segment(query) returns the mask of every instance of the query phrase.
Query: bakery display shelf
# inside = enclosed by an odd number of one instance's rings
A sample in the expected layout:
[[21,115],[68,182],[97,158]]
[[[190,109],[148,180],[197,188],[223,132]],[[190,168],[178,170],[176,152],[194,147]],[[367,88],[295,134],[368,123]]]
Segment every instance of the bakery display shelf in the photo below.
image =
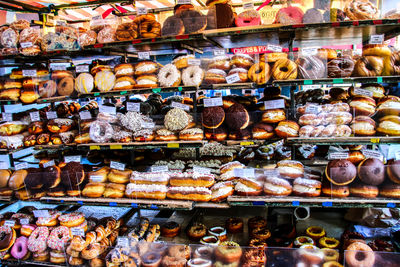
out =
[[230,207],[231,206],[227,203],[223,203],[205,202],[195,202],[194,204],[194,208],[198,208],[213,209],[229,209]]
[[400,206],[400,199],[377,198],[373,199],[351,197],[343,198],[319,197],[292,197],[256,196],[230,196],[228,199],[228,203],[232,206],[255,206],[288,207],[308,206],[311,207],[330,207],[349,208],[353,207],[358,208],[374,207],[379,208],[395,208]]
[[13,196],[0,196],[0,203],[9,203],[13,202],[12,197]]
[[318,137],[310,138],[298,137],[288,138],[286,143],[293,144],[299,144],[299,145],[307,143],[308,144],[322,145],[347,144],[351,144],[355,145],[362,144],[366,144],[389,143],[387,144],[396,143],[400,143],[400,137],[370,136],[366,137],[333,137],[335,138],[329,137]]
[[200,147],[208,141],[198,140],[200,141],[172,141],[168,142],[164,141],[134,142],[128,143],[101,143],[103,144],[98,143],[78,144],[77,147],[78,149],[101,150],[105,150],[122,149],[126,150],[135,149],[142,149],[165,148],[171,148],[175,149],[184,148],[193,148]]
[[340,84],[371,83],[398,83],[400,80],[400,76],[384,76],[382,77],[360,77],[338,78],[327,78],[308,80],[303,79],[289,80],[276,80],[272,83],[279,86],[298,86],[302,85],[333,84]]
[[44,98],[40,98],[35,102],[38,104],[43,104],[56,102],[65,101],[71,100],[76,98],[77,97],[65,96],[54,96],[56,97]]
[[172,209],[191,210],[194,205],[192,201],[177,200],[173,200],[165,199],[167,200],[144,199],[136,199],[120,198],[116,199],[108,198],[87,198],[81,197],[77,198],[73,197],[43,197],[39,200],[43,203],[51,204],[68,205],[103,206],[118,207],[128,207],[148,209]]
[[267,141],[265,140],[226,140],[222,142],[222,143],[228,146],[234,146],[251,147],[257,147],[264,144]]
[[205,85],[201,85],[200,89],[207,90],[218,90],[237,89],[250,89],[263,88],[266,86],[264,85],[258,85],[255,83],[249,82],[245,82],[247,83],[240,83],[222,84],[215,84]]
[[61,264],[56,264],[49,262],[30,261],[19,260],[11,259],[7,260],[1,260],[0,262],[2,266],[25,266],[23,265],[32,266],[38,266],[55,267],[65,267],[69,265]]

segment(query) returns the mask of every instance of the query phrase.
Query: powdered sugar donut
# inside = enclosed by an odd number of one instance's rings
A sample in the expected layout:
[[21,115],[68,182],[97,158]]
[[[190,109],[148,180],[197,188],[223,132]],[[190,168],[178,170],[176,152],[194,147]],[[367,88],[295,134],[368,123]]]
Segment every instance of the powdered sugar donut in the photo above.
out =
[[202,83],[204,76],[204,71],[198,66],[190,66],[183,70],[182,75],[182,80],[184,85],[187,86],[198,86]]
[[13,48],[17,47],[17,43],[18,41],[19,35],[16,31],[11,28],[4,30],[3,33],[1,35],[1,44],[6,48]]
[[107,43],[114,42],[115,40],[116,29],[115,29],[110,26],[106,26],[98,33],[97,37],[97,41],[100,43]]
[[65,246],[67,242],[71,239],[71,233],[69,228],[65,226],[61,226],[54,228],[51,232],[47,240],[47,243],[48,247],[54,250],[58,250],[60,251],[65,249]]
[[180,72],[174,64],[167,64],[160,70],[158,76],[158,80],[161,86],[166,87],[172,87],[177,86],[180,84],[181,80],[181,74]]
[[102,121],[97,120],[97,121],[92,122],[90,126],[89,137],[90,135],[91,140],[97,143],[105,143],[111,140],[112,137],[114,132],[112,127],[108,122]]
[[49,231],[48,227],[37,227],[32,233],[28,240],[28,247],[29,251],[37,253],[45,251],[47,248],[47,240],[49,236]]

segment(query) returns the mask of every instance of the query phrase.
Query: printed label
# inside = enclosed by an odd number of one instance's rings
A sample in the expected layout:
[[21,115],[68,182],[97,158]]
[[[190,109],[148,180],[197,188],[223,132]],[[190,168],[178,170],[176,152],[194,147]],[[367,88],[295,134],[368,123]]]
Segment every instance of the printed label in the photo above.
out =
[[140,103],[137,103],[127,102],[127,111],[138,112],[140,112]]
[[234,73],[234,74],[227,76],[226,79],[227,84],[230,84],[240,81],[240,77],[238,73]]
[[375,158],[380,160],[383,161],[383,156],[381,152],[375,150],[371,150],[365,149],[366,150],[362,150],[363,155],[367,158]]
[[266,110],[273,109],[285,108],[285,104],[284,99],[276,99],[278,100],[274,100],[264,101],[264,105]]
[[7,220],[4,222],[4,226],[9,227],[14,227],[15,223],[15,221],[13,220]]
[[319,106],[313,105],[308,105],[305,110],[305,113],[308,114],[316,114],[320,112]]
[[75,70],[77,74],[78,73],[89,72],[89,65],[78,65]]
[[162,166],[152,166],[151,168],[151,172],[168,172],[169,168],[168,170],[168,166],[164,165],[160,165]]
[[80,164],[81,160],[81,155],[75,155],[73,156],[65,156],[64,159],[65,163],[74,162],[79,162]]
[[372,92],[368,90],[357,88],[355,89],[354,90],[355,95],[363,95],[371,97],[373,97],[373,92]]
[[246,10],[250,9],[254,9],[254,5],[253,2],[247,2],[249,3],[244,3],[243,5],[243,9]]
[[262,171],[264,172],[264,176],[265,174],[268,178],[270,176],[274,176],[278,175],[278,171],[275,169],[269,169]]
[[110,106],[100,105],[99,108],[99,112],[103,113],[114,114],[115,116],[116,112],[116,107]]
[[138,52],[138,58],[141,59],[150,59],[150,52]]
[[333,152],[328,154],[328,158],[329,160],[338,159],[347,159],[349,156],[350,155],[346,152]]
[[117,246],[122,247],[128,247],[129,245],[129,241],[127,237],[118,237],[117,240]]
[[82,111],[78,113],[80,114],[79,115],[81,119],[82,120],[87,120],[92,118],[92,116],[90,112],[88,111]]
[[219,98],[207,98],[203,99],[204,103],[204,106],[207,107],[222,106],[223,104],[222,97],[217,97]]
[[193,166],[193,172],[195,172],[205,174],[209,174],[211,173],[211,169],[204,167],[197,166]]
[[150,129],[155,127],[155,123],[151,122],[142,122],[141,125],[142,128]]
[[21,48],[28,48],[33,46],[32,42],[22,42],[24,43],[20,43]]
[[48,210],[33,210],[33,213],[35,217],[40,218],[38,217],[46,218],[50,217]]
[[7,162],[1,161],[0,164],[0,169],[8,169],[9,168],[9,164]]
[[66,70],[67,68],[67,66],[62,64],[59,64],[55,65],[51,65],[51,66],[50,68],[55,71],[56,70]]
[[7,121],[8,122],[13,121],[13,118],[12,113],[2,113],[2,117],[3,121]]
[[38,111],[34,112],[30,112],[30,117],[32,122],[36,121],[40,121],[40,115]]
[[191,110],[189,109],[191,108],[187,105],[180,103],[176,102],[172,102],[171,106],[175,108],[177,108],[187,111]]
[[110,165],[111,168],[123,171],[125,170],[125,164],[124,164],[120,162],[112,161],[111,160]]
[[74,228],[70,228],[71,232],[72,235],[75,236],[84,236],[85,234],[83,229],[78,227],[72,227]]
[[302,48],[301,51],[302,55],[308,57],[306,56],[310,56],[317,55],[319,47],[308,47],[306,48]]
[[22,70],[22,74],[24,77],[28,77],[37,76],[37,70],[35,69],[30,69],[26,70]]
[[92,182],[101,182],[103,181],[103,177],[99,175],[91,175],[89,180]]
[[380,34],[382,35],[371,35],[370,39],[369,44],[382,44],[384,41],[384,34]]
[[29,219],[25,218],[22,218],[19,220],[21,225],[24,225],[29,224]]
[[191,4],[191,0],[178,0],[177,3],[179,5],[187,4]]
[[188,65],[195,66],[200,66],[201,62],[201,60],[199,59],[194,59],[190,58],[188,60],[187,59]]
[[214,56],[224,56],[226,52],[225,51],[224,49],[214,49],[213,52]]
[[56,165],[55,164],[54,160],[50,160],[52,161],[49,161],[43,164],[43,167],[46,168],[52,166]]
[[137,15],[144,15],[148,13],[147,7],[138,7],[136,8],[137,12]]
[[57,112],[53,111],[48,111],[47,113],[46,111],[46,116],[48,120],[55,119],[57,118]]
[[281,46],[277,45],[268,44],[270,45],[266,46],[269,48],[267,49],[273,52],[282,52],[283,48]]
[[23,162],[23,163],[16,164],[15,166],[15,170],[27,169],[29,167],[27,162]]

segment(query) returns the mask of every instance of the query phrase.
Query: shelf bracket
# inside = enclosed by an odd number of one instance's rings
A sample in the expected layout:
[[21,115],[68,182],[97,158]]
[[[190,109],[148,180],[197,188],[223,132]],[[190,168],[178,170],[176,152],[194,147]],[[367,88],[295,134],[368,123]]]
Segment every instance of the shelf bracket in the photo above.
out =
[[213,39],[208,37],[204,35],[203,34],[203,38],[206,42],[207,41],[211,43],[215,46],[219,48],[224,48],[223,46]]
[[192,50],[190,51],[196,52],[200,54],[203,54],[203,49],[197,48],[187,44],[182,43],[180,46],[185,49]]

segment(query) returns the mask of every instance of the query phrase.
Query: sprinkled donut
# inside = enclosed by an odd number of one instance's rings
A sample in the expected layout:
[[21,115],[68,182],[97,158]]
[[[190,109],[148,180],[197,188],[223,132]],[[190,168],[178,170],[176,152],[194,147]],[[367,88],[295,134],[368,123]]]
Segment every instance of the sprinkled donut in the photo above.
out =
[[79,212],[71,212],[73,213],[69,213],[61,215],[58,219],[60,221],[60,225],[70,227],[74,227],[79,225],[84,222],[85,219],[83,213]]
[[64,250],[65,248],[66,243],[71,239],[71,233],[69,228],[65,226],[59,226],[52,230],[47,240],[47,243],[48,247],[54,250]]
[[36,224],[36,225],[41,226],[55,226],[57,223],[57,219],[61,214],[61,212],[52,210],[49,210],[48,213],[49,213],[49,217],[38,217]]
[[204,71],[198,66],[190,66],[183,70],[182,75],[182,80],[184,85],[187,86],[198,86],[201,84],[204,77]]
[[108,122],[102,121],[97,120],[97,121],[92,122],[90,126],[89,137],[90,135],[91,140],[97,143],[105,143],[111,140],[112,137],[114,132],[112,127]]
[[183,110],[178,108],[174,108],[167,112],[167,113],[164,119],[164,124],[167,129],[171,131],[180,131],[187,127],[188,126],[190,122],[190,118],[188,114]]
[[44,252],[47,248],[47,239],[49,236],[49,231],[48,227],[37,227],[32,233],[28,240],[28,247],[29,251],[36,253]]
[[160,70],[158,76],[158,80],[161,86],[166,87],[172,87],[177,86],[180,84],[181,78],[181,74],[179,70],[177,69],[175,65],[171,64],[167,64]]

